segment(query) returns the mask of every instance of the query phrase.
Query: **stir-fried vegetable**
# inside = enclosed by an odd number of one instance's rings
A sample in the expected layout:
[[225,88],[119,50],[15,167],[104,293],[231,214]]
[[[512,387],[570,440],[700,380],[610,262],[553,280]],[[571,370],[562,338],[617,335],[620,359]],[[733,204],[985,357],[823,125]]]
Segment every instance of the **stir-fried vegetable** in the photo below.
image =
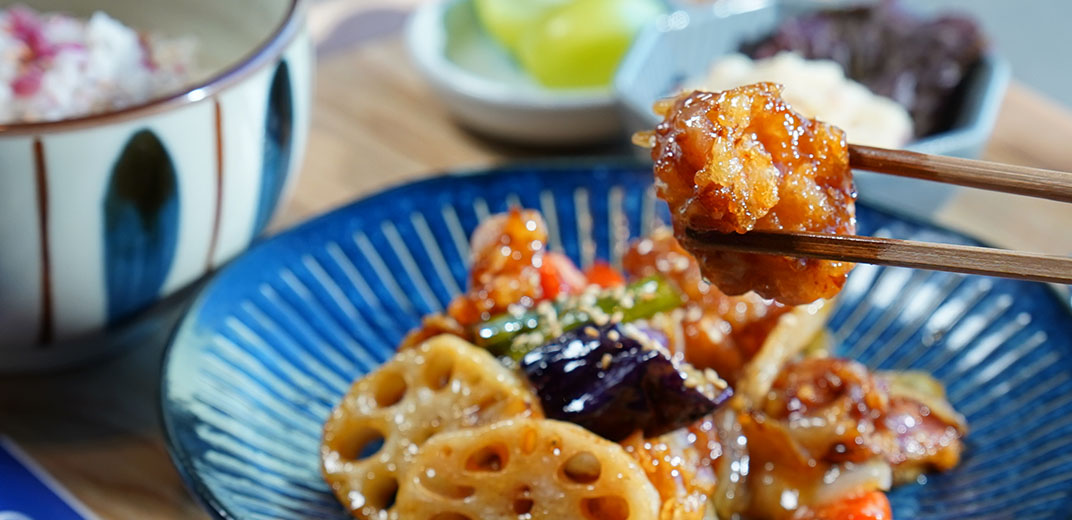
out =
[[673,361],[667,352],[635,327],[612,324],[601,326],[587,324],[531,351],[522,358],[520,367],[535,389],[547,417],[575,423],[608,439],[618,441],[641,429],[647,437],[656,436],[690,424],[709,413],[733,394],[728,385],[711,372],[706,377],[687,364]]
[[546,252],[543,257],[542,263],[539,268],[541,286],[543,293],[543,298],[552,300],[564,295],[580,293],[590,282],[586,279],[586,275],[579,270],[568,257],[560,253],[552,252]]
[[604,261],[597,261],[584,273],[589,283],[602,287],[607,288],[617,287],[626,285],[625,279],[620,272]]
[[874,491],[844,499],[812,509],[811,514],[803,517],[808,520],[892,520],[891,506],[885,493],[878,491]]
[[505,355],[517,361],[529,351],[585,323],[606,321],[608,317],[617,317],[615,321],[628,322],[653,316],[657,313],[674,309],[682,304],[682,295],[662,277],[652,276],[626,286],[581,294],[553,304],[549,304],[517,315],[506,313],[478,325],[475,331],[475,343],[498,355]]

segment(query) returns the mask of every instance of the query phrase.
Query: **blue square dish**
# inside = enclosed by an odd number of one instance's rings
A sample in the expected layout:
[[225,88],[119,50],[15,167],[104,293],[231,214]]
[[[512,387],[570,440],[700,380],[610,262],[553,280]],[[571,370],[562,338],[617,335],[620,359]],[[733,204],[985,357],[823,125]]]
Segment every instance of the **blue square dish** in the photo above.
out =
[[[390,357],[402,335],[428,313],[442,310],[467,284],[468,235],[489,213],[504,211],[511,203],[542,210],[551,232],[550,247],[587,266],[596,258],[618,261],[628,239],[645,234],[666,209],[655,199],[650,165],[573,161],[509,167],[465,175],[443,176],[395,188],[344,207],[261,243],[223,270],[201,293],[174,335],[165,362],[162,393],[165,430],[174,461],[191,488],[218,519],[350,519],[319,475],[319,445],[323,422],[352,382]],[[976,518],[1065,519],[1072,505],[1072,310],[1046,285],[972,276],[860,265],[848,279],[829,326],[839,354],[851,356],[874,368],[921,369],[932,373],[947,386],[952,404],[967,417],[970,427],[962,462],[954,471],[928,476],[928,484],[902,486],[889,495],[896,518],[926,520]],[[966,237],[860,205],[858,211],[861,234],[972,244]]]
[[[796,14],[832,7],[830,2],[811,0],[782,3],[748,0],[725,0],[714,8],[679,10],[666,16],[640,34],[619,68],[614,84],[626,128],[631,132],[653,128],[661,120],[651,112],[653,103],[676,92],[684,82],[703,76],[718,57],[736,52],[742,42],[756,40],[772,32],[781,21]],[[967,78],[956,120],[950,130],[914,141],[906,147],[919,152],[972,158],[980,155],[988,140],[998,114],[1010,77],[1009,64],[991,52],[985,56]],[[919,216],[927,216],[949,198],[957,187],[865,173],[857,174],[857,185],[862,199],[878,206]]]

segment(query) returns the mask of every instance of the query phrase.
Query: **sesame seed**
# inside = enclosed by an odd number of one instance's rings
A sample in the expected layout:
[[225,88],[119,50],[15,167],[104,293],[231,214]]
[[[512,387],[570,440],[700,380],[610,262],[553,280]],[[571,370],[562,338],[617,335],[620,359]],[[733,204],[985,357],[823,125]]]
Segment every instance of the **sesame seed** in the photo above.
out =
[[716,371],[710,368],[705,368],[703,373],[705,378],[709,382],[718,390],[722,391],[728,388],[728,383],[720,377]]

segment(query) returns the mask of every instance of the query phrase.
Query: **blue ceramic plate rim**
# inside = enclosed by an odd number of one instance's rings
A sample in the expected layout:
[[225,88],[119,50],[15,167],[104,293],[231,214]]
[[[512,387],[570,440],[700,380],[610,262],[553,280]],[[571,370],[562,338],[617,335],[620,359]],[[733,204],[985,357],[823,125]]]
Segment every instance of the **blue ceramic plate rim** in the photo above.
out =
[[[342,206],[328,211],[286,231],[263,239],[215,273],[212,280],[204,285],[183,311],[182,317],[169,335],[168,343],[161,362],[161,381],[159,389],[160,415],[167,450],[178,473],[198,501],[216,518],[230,520],[242,520],[226,508],[198,474],[192,463],[192,457],[177,440],[178,434],[170,409],[168,395],[172,377],[169,367],[176,348],[176,339],[189,320],[195,319],[194,312],[206,298],[210,296],[223,276],[240,267],[243,259],[269,247],[273,243],[318,227],[341,214],[358,211],[363,206],[375,203],[381,199],[392,197],[403,190],[418,189],[423,186],[440,182],[443,177],[472,178],[489,177],[522,169],[551,170],[566,168],[588,170],[600,167],[633,168],[648,168],[649,164],[632,158],[616,157],[560,158],[514,162],[490,167],[453,170],[437,173],[420,180],[398,183]],[[885,209],[879,211],[911,224],[924,225],[967,240],[977,245],[990,245],[968,234]],[[1041,284],[1062,309],[1072,318],[1072,301],[1065,299],[1053,285]]]

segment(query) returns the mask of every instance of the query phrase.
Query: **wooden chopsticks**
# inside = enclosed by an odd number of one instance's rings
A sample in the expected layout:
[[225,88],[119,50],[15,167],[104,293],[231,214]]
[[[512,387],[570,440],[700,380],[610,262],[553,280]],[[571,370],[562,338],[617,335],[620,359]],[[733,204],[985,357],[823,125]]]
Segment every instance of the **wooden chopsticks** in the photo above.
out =
[[743,234],[731,234],[698,231],[689,229],[682,243],[688,249],[705,248],[812,258],[956,272],[1055,283],[1072,284],[1072,258],[989,248],[859,236],[849,236],[799,232],[769,232],[753,231]]
[[[686,248],[717,249],[937,270],[1067,284],[1072,284],[1072,258],[990,248],[869,237],[800,232],[774,232],[754,231],[743,234],[728,234],[688,229],[684,240]],[[913,152],[849,145],[850,165],[857,169],[1072,203],[1072,173],[1022,167],[981,161],[935,156]]]
[[958,185],[1066,202],[1072,202],[1072,174],[1064,172],[982,161],[931,155],[901,150],[894,150],[849,144],[850,166],[855,169]]

